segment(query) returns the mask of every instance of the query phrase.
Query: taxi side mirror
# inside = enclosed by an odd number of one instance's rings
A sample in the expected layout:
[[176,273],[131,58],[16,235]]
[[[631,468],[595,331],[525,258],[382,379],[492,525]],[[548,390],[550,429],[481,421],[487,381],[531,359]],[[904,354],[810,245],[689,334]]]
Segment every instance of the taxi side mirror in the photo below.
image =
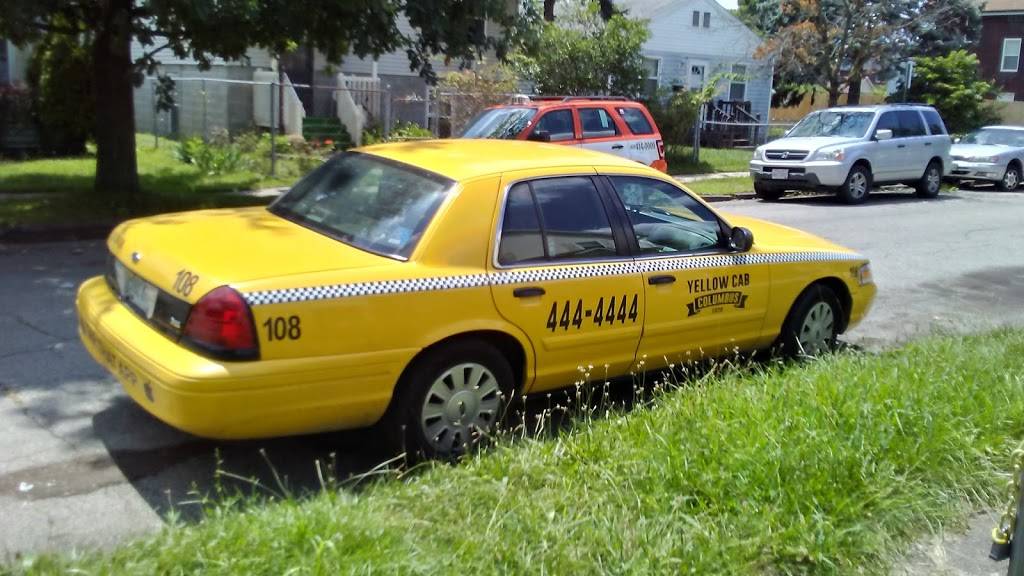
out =
[[535,130],[529,134],[528,139],[532,141],[547,142],[551,142],[551,135],[549,131],[543,130]]
[[750,250],[754,242],[754,238],[752,233],[749,229],[742,227],[733,227],[730,233],[729,244],[729,248],[736,252],[746,252]]

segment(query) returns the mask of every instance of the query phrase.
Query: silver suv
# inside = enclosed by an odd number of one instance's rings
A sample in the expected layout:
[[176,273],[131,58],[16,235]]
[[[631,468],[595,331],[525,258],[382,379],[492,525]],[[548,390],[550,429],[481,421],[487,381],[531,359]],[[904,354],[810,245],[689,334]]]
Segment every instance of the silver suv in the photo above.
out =
[[833,191],[846,203],[855,204],[865,201],[873,185],[904,184],[914,187],[920,197],[933,198],[938,195],[943,177],[951,172],[950,148],[952,143],[940,115],[931,106],[911,105],[885,105],[831,108],[811,113],[779,139],[757,148],[749,165],[757,196],[765,200],[776,200],[789,190]]

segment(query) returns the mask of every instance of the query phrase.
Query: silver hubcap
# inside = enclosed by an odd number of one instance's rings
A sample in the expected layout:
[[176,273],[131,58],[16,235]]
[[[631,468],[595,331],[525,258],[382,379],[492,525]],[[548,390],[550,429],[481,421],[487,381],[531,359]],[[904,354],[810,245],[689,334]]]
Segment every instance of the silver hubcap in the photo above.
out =
[[829,349],[832,340],[834,336],[834,315],[831,307],[826,302],[817,302],[807,313],[801,327],[798,339],[803,354],[810,356],[815,356]]
[[856,172],[850,176],[850,179],[848,185],[848,190],[851,196],[855,198],[860,198],[867,192],[867,177],[861,172]]
[[941,185],[941,176],[936,168],[932,167],[927,174],[927,181],[926,183],[928,192],[933,194],[938,192]]
[[1016,189],[1019,180],[1018,175],[1015,170],[1008,169],[1004,177],[1003,181],[1004,187],[1010,190]]
[[428,391],[421,410],[420,422],[425,438],[435,450],[442,454],[457,453],[471,445],[478,439],[479,433],[489,431],[496,422],[501,404],[501,393],[496,377],[485,367],[476,363],[463,363],[450,368],[434,381]]

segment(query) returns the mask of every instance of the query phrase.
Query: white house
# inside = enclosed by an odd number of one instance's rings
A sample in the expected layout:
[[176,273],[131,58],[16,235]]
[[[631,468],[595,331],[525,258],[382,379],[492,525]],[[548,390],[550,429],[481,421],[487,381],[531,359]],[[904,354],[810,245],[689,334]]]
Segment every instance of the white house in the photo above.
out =
[[750,102],[752,114],[763,122],[767,122],[771,105],[773,65],[769,60],[755,58],[755,53],[762,42],[761,38],[715,0],[617,0],[616,4],[630,17],[649,19],[650,38],[643,47],[649,89],[660,87],[699,89],[719,74],[730,73],[737,75],[734,80],[720,82],[719,100]]

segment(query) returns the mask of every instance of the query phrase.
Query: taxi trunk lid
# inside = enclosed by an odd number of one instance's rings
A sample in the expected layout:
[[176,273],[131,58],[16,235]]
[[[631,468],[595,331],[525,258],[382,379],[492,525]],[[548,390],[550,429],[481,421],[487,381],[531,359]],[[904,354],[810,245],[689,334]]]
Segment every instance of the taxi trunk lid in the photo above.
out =
[[108,246],[114,259],[132,274],[179,300],[192,305],[216,287],[275,277],[329,270],[351,269],[384,264],[395,260],[366,252],[275,215],[261,207],[197,211],[163,215],[128,221],[117,227],[108,240]]

